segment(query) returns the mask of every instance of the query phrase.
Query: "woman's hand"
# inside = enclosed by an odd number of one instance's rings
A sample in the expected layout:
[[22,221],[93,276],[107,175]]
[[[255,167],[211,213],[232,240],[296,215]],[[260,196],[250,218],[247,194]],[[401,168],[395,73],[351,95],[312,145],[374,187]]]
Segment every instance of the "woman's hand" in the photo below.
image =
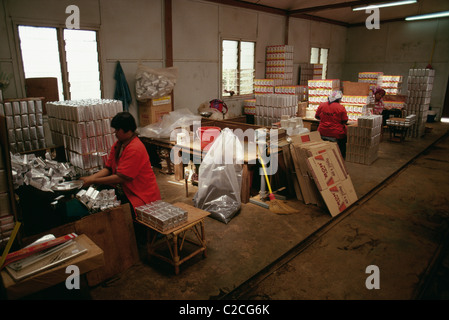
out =
[[86,177],[82,177],[79,179],[83,181],[83,186],[81,187],[88,187],[94,183],[94,179],[93,176],[84,176]]

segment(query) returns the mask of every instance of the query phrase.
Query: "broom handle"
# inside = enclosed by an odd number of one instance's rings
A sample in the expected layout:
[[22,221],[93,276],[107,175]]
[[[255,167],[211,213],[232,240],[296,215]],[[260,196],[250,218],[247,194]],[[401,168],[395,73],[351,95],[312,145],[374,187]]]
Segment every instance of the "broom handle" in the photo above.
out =
[[261,163],[264,173],[267,184],[270,194],[272,194],[271,186],[270,185],[267,174],[264,164],[262,157],[260,154],[259,150],[258,149],[259,160]]

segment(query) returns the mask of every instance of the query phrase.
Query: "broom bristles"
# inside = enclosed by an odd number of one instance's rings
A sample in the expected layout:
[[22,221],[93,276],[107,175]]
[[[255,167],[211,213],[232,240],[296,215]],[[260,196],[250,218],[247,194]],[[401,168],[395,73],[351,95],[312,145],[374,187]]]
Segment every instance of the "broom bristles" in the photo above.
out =
[[269,201],[269,210],[277,214],[286,214],[299,213],[299,210],[292,207],[276,199]]

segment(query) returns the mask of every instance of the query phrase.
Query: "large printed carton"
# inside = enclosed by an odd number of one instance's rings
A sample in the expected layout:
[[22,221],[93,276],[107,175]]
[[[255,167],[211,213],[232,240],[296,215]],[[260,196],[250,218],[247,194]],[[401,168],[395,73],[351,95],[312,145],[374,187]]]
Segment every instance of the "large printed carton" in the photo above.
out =
[[315,131],[306,134],[292,137],[292,142],[290,146],[292,158],[303,201],[307,204],[314,204],[320,206],[327,207],[331,215],[334,216],[343,211],[357,200],[357,196],[343,158],[336,143],[321,140],[319,132]]
[[330,186],[327,188],[321,191],[324,200],[330,213],[333,217],[337,215],[343,211],[355,202],[356,202],[358,198],[353,186],[352,182],[349,176],[346,179]]

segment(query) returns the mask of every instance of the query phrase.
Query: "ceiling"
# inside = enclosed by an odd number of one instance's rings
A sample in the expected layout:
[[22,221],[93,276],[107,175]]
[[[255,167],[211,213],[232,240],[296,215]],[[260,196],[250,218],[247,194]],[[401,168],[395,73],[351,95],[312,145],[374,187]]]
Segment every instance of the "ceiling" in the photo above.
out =
[[[294,17],[323,21],[350,27],[351,26],[363,25],[372,12],[358,11],[352,11],[352,7],[364,5],[377,4],[384,2],[393,2],[382,0],[360,0],[358,1],[350,0],[253,0],[212,0],[212,1],[244,8],[248,8],[278,14]],[[399,6],[384,8],[380,8],[380,22],[385,22],[402,20],[408,16],[449,10],[449,0],[418,0],[417,3]]]

